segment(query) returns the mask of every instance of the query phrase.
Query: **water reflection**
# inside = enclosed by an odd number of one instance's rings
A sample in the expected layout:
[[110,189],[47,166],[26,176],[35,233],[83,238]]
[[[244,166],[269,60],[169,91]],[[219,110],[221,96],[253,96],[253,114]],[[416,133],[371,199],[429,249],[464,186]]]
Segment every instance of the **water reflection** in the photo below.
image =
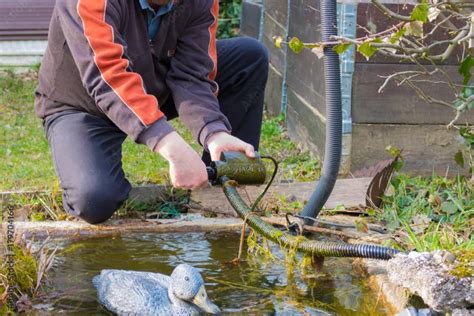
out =
[[[375,294],[369,291],[363,278],[353,272],[350,259],[327,259],[322,271],[303,281],[298,271],[289,278],[284,263],[284,257],[275,245],[276,261],[270,262],[256,257],[239,265],[228,264],[237,254],[240,235],[232,233],[187,233],[185,234],[136,234],[114,238],[102,239],[92,239],[70,244],[66,242],[61,243],[62,250],[57,257],[49,279],[50,286],[46,296],[41,299],[41,303],[50,305],[49,313],[65,313],[69,315],[109,315],[107,311],[98,304],[95,291],[90,280],[103,269],[120,269],[150,271],[169,274],[178,263],[186,262],[198,268],[204,276],[209,295],[227,314],[280,315],[382,315],[388,313],[379,303]],[[37,311],[38,316],[47,311]]]

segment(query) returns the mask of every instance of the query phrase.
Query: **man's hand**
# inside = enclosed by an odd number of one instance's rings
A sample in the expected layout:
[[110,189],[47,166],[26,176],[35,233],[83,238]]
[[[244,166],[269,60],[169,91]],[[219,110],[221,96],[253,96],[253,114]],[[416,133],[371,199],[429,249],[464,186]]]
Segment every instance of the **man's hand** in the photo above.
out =
[[158,144],[155,150],[161,154],[169,163],[169,172],[172,185],[177,188],[190,189],[196,189],[208,186],[208,177],[205,164],[202,162],[201,158],[191,146],[185,142],[183,138],[176,132],[172,132],[164,137]]
[[221,153],[227,151],[237,151],[244,152],[248,157],[253,158],[255,157],[255,151],[253,146],[225,132],[217,132],[210,137],[207,142],[208,149],[210,153],[212,161],[216,161],[220,159]]

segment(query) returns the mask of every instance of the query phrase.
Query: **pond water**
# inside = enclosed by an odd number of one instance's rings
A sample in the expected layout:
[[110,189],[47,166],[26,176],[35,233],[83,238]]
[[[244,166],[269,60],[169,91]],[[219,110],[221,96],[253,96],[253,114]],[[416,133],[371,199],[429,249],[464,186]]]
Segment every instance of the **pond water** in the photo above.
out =
[[135,234],[113,238],[91,239],[72,243],[62,242],[52,270],[48,277],[49,285],[45,295],[39,303],[47,310],[35,312],[39,315],[45,313],[75,315],[106,315],[110,314],[97,302],[95,289],[90,280],[103,269],[122,269],[158,272],[169,275],[175,266],[180,263],[189,263],[200,270],[206,282],[206,288],[211,299],[222,309],[224,314],[283,315],[380,315],[389,313],[382,305],[376,293],[370,291],[364,278],[353,270],[350,259],[331,258],[327,259],[321,272],[312,274],[311,277],[302,279],[298,271],[289,279],[283,257],[277,246],[273,245],[277,259],[271,262],[262,258],[254,257],[237,265],[226,263],[236,257],[239,243],[239,235],[235,233],[177,233],[173,234]]

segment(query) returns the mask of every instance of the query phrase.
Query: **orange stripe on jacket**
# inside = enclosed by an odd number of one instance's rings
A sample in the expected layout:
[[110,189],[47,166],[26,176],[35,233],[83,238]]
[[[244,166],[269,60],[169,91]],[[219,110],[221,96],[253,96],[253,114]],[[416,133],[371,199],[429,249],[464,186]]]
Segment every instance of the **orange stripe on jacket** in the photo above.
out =
[[137,73],[126,71],[129,65],[129,61],[123,57],[123,46],[114,42],[114,32],[112,26],[106,23],[105,19],[105,15],[107,0],[78,0],[77,10],[83,25],[85,35],[94,54],[94,61],[100,72],[103,79],[127,106],[140,120],[146,126],[150,125],[165,115],[159,109],[157,99],[153,96],[146,93],[141,76]]
[[214,21],[209,28],[210,38],[209,48],[208,51],[209,55],[213,62],[213,68],[209,75],[210,80],[215,80],[217,73],[217,57],[216,40],[216,36],[218,24],[219,4],[219,0],[214,0],[213,5],[211,9],[211,13],[214,17]]

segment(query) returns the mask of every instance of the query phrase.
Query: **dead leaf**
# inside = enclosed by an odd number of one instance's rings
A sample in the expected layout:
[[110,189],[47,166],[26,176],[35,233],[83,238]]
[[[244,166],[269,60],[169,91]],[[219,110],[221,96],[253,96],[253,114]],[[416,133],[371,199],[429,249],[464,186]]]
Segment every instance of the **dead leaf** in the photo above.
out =
[[324,56],[324,48],[321,44],[320,46],[313,47],[311,51],[319,58],[317,59],[322,59]]
[[16,305],[18,313],[26,312],[32,309],[32,304],[28,296],[29,295],[23,294],[16,303]]

